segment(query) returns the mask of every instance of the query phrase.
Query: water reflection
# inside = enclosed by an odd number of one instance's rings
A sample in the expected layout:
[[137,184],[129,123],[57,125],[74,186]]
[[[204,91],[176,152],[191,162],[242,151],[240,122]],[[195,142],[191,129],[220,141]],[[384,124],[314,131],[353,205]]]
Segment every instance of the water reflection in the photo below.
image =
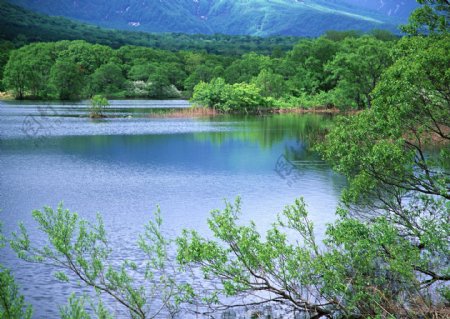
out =
[[281,141],[287,138],[293,139],[304,143],[313,144],[321,138],[326,130],[329,128],[332,122],[332,117],[328,115],[306,114],[301,115],[295,114],[277,114],[257,117],[245,116],[246,117],[230,116],[224,116],[213,118],[206,120],[217,124],[221,123],[227,126],[232,125],[240,129],[229,132],[220,131],[209,134],[200,133],[196,135],[199,140],[207,139],[217,144],[220,144],[227,140],[231,139],[255,142],[264,147],[270,148],[273,144]]
[[[44,126],[56,119],[58,122],[39,143],[20,132],[27,114],[38,114],[37,106],[15,104],[0,107],[0,199],[1,216],[7,234],[16,229],[17,222],[22,221],[32,230],[36,226],[30,215],[32,210],[47,205],[55,206],[63,199],[67,208],[77,212],[83,217],[92,220],[97,212],[101,212],[115,248],[123,258],[136,256],[136,239],[156,206],[160,204],[167,233],[178,234],[182,228],[194,228],[206,236],[210,234],[206,222],[210,210],[223,207],[223,198],[232,200],[238,195],[242,197],[243,208],[242,222],[257,221],[257,229],[264,230],[269,228],[279,212],[296,198],[302,196],[308,204],[318,232],[323,232],[326,223],[334,219],[334,212],[344,180],[329,169],[311,148],[333,119],[318,115],[303,115],[287,114],[258,117],[223,116],[211,118],[150,118],[146,115],[129,118],[110,118],[99,123],[67,113],[68,105],[51,104],[60,116],[42,118]],[[3,249],[0,253],[0,262],[12,268],[27,300],[35,305],[35,318],[57,317],[58,305],[65,303],[72,287],[56,282],[49,274],[51,270],[20,262],[8,251]],[[292,166],[290,171],[299,175],[294,181],[283,178],[275,171],[280,157]],[[121,114],[131,114],[136,107],[133,103],[119,101]],[[37,232],[31,231],[32,239],[42,241]]]

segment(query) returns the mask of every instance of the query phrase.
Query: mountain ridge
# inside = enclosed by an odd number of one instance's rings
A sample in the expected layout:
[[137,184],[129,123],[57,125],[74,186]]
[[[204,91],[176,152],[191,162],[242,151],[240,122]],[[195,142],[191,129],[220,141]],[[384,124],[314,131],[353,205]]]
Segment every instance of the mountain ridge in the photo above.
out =
[[105,28],[63,17],[50,16],[40,13],[34,12],[19,6],[14,5],[4,0],[0,0],[0,41],[11,41],[10,45],[20,46],[34,42],[51,42],[65,40],[83,40],[90,43],[107,45],[113,48],[118,48],[125,45],[131,45],[149,47],[173,51],[185,50],[204,51],[213,54],[240,55],[250,52],[255,52],[268,55],[276,51],[284,52],[290,50],[294,44],[298,42],[299,37],[274,36],[263,37],[216,34],[212,35],[177,33],[155,33],[121,30],[116,30]]
[[100,0],[12,0],[8,2],[39,12],[51,15],[62,16],[110,28],[150,32],[174,32],[210,34],[216,33],[265,36],[272,35],[317,36],[328,30],[346,30],[353,29],[361,31],[368,31],[372,29],[385,29],[398,32],[397,25],[405,22],[411,11],[419,5],[413,0],[382,0],[378,1],[334,0],[329,1],[319,0],[163,0],[156,1],[144,0],[111,0],[107,2]]

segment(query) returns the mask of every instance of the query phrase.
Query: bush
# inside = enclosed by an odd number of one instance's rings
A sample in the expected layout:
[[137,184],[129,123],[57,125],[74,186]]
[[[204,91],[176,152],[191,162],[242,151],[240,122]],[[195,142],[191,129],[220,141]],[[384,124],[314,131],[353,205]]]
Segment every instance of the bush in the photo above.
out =
[[217,78],[208,83],[202,82],[195,86],[193,96],[191,101],[202,106],[209,107],[223,112],[238,111],[252,112],[256,110],[260,107],[265,107],[268,105],[268,101],[262,97],[260,89],[255,84],[237,83],[232,85],[228,84],[221,78]]
[[109,107],[109,103],[108,100],[104,97],[100,95],[96,95],[91,99],[90,116],[92,118],[99,118],[104,117],[103,112],[108,105]]
[[213,211],[208,222],[214,237],[204,238],[195,231],[185,231],[178,239],[178,262],[185,267],[200,270],[206,279],[204,286],[196,280],[191,282],[192,298],[213,309],[234,308],[233,300],[239,300],[240,304],[277,305],[287,312],[295,311],[309,313],[312,318],[387,318],[395,316],[407,318],[435,315],[439,316],[439,303],[445,301],[435,294],[433,302],[428,299],[427,285],[436,280],[437,286],[445,287],[448,275],[429,279],[422,276],[430,261],[416,244],[403,236],[402,231],[383,216],[367,221],[349,217],[348,211],[338,210],[338,220],[327,227],[324,243],[316,242],[313,224],[309,219],[304,200],[297,200],[293,205],[287,206],[271,229],[265,235],[257,232],[255,222],[245,226],[238,223],[240,215],[240,199],[233,204],[227,203],[223,211]]

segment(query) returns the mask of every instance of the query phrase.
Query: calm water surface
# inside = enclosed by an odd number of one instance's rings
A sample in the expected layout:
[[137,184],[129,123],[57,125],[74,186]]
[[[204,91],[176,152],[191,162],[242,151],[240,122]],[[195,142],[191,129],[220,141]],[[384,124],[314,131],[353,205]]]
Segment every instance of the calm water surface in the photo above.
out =
[[[0,102],[0,215],[7,235],[16,230],[18,221],[24,221],[34,240],[42,241],[30,212],[46,205],[55,206],[63,200],[65,207],[92,221],[97,211],[101,213],[115,249],[126,258],[132,255],[137,237],[157,205],[160,205],[167,233],[176,235],[184,228],[194,228],[204,235],[209,235],[206,221],[210,210],[224,207],[224,199],[232,200],[241,195],[243,207],[242,222],[254,220],[261,231],[267,229],[284,206],[293,202],[295,198],[304,197],[319,234],[323,232],[325,224],[333,220],[338,198],[345,181],[330,170],[309,147],[317,132],[332,120],[318,115],[277,115],[260,117],[170,118],[150,115],[163,113],[166,108],[189,107],[185,101],[113,101],[108,118],[100,121],[94,121],[86,117],[86,103]],[[21,262],[6,249],[0,252],[0,262],[11,268],[26,298],[34,307],[35,318],[57,318],[58,306],[65,303],[73,287],[58,282],[50,276],[51,269]]]

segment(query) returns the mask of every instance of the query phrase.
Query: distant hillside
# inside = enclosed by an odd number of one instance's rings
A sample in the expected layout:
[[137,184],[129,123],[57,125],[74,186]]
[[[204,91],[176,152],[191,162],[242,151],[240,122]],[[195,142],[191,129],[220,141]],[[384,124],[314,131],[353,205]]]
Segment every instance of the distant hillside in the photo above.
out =
[[43,41],[73,40],[81,39],[91,43],[98,43],[117,48],[124,45],[137,45],[175,51],[180,50],[204,50],[209,53],[237,55],[252,51],[264,54],[270,54],[274,51],[288,51],[299,39],[295,37],[270,37],[266,38],[243,36],[219,35],[189,35],[180,33],[160,34],[154,34],[142,32],[122,31],[106,29],[60,17],[51,17],[31,11],[9,3],[4,0],[0,0],[0,40],[7,40],[15,42],[19,46],[30,42]]
[[329,0],[324,2],[330,3],[334,3],[342,5],[348,5],[349,9],[354,8],[360,8],[361,10],[365,10],[389,17],[390,17],[395,21],[399,21],[402,23],[406,22],[411,12],[418,7],[417,1],[405,0]]
[[353,30],[367,31],[375,28],[397,31],[397,25],[405,22],[408,15],[417,5],[415,0],[261,0],[107,0],[11,0],[10,2],[47,14],[68,17],[106,27],[121,29],[154,32],[174,32],[211,34],[215,33],[256,35],[260,36],[277,35],[318,36],[329,30]]

